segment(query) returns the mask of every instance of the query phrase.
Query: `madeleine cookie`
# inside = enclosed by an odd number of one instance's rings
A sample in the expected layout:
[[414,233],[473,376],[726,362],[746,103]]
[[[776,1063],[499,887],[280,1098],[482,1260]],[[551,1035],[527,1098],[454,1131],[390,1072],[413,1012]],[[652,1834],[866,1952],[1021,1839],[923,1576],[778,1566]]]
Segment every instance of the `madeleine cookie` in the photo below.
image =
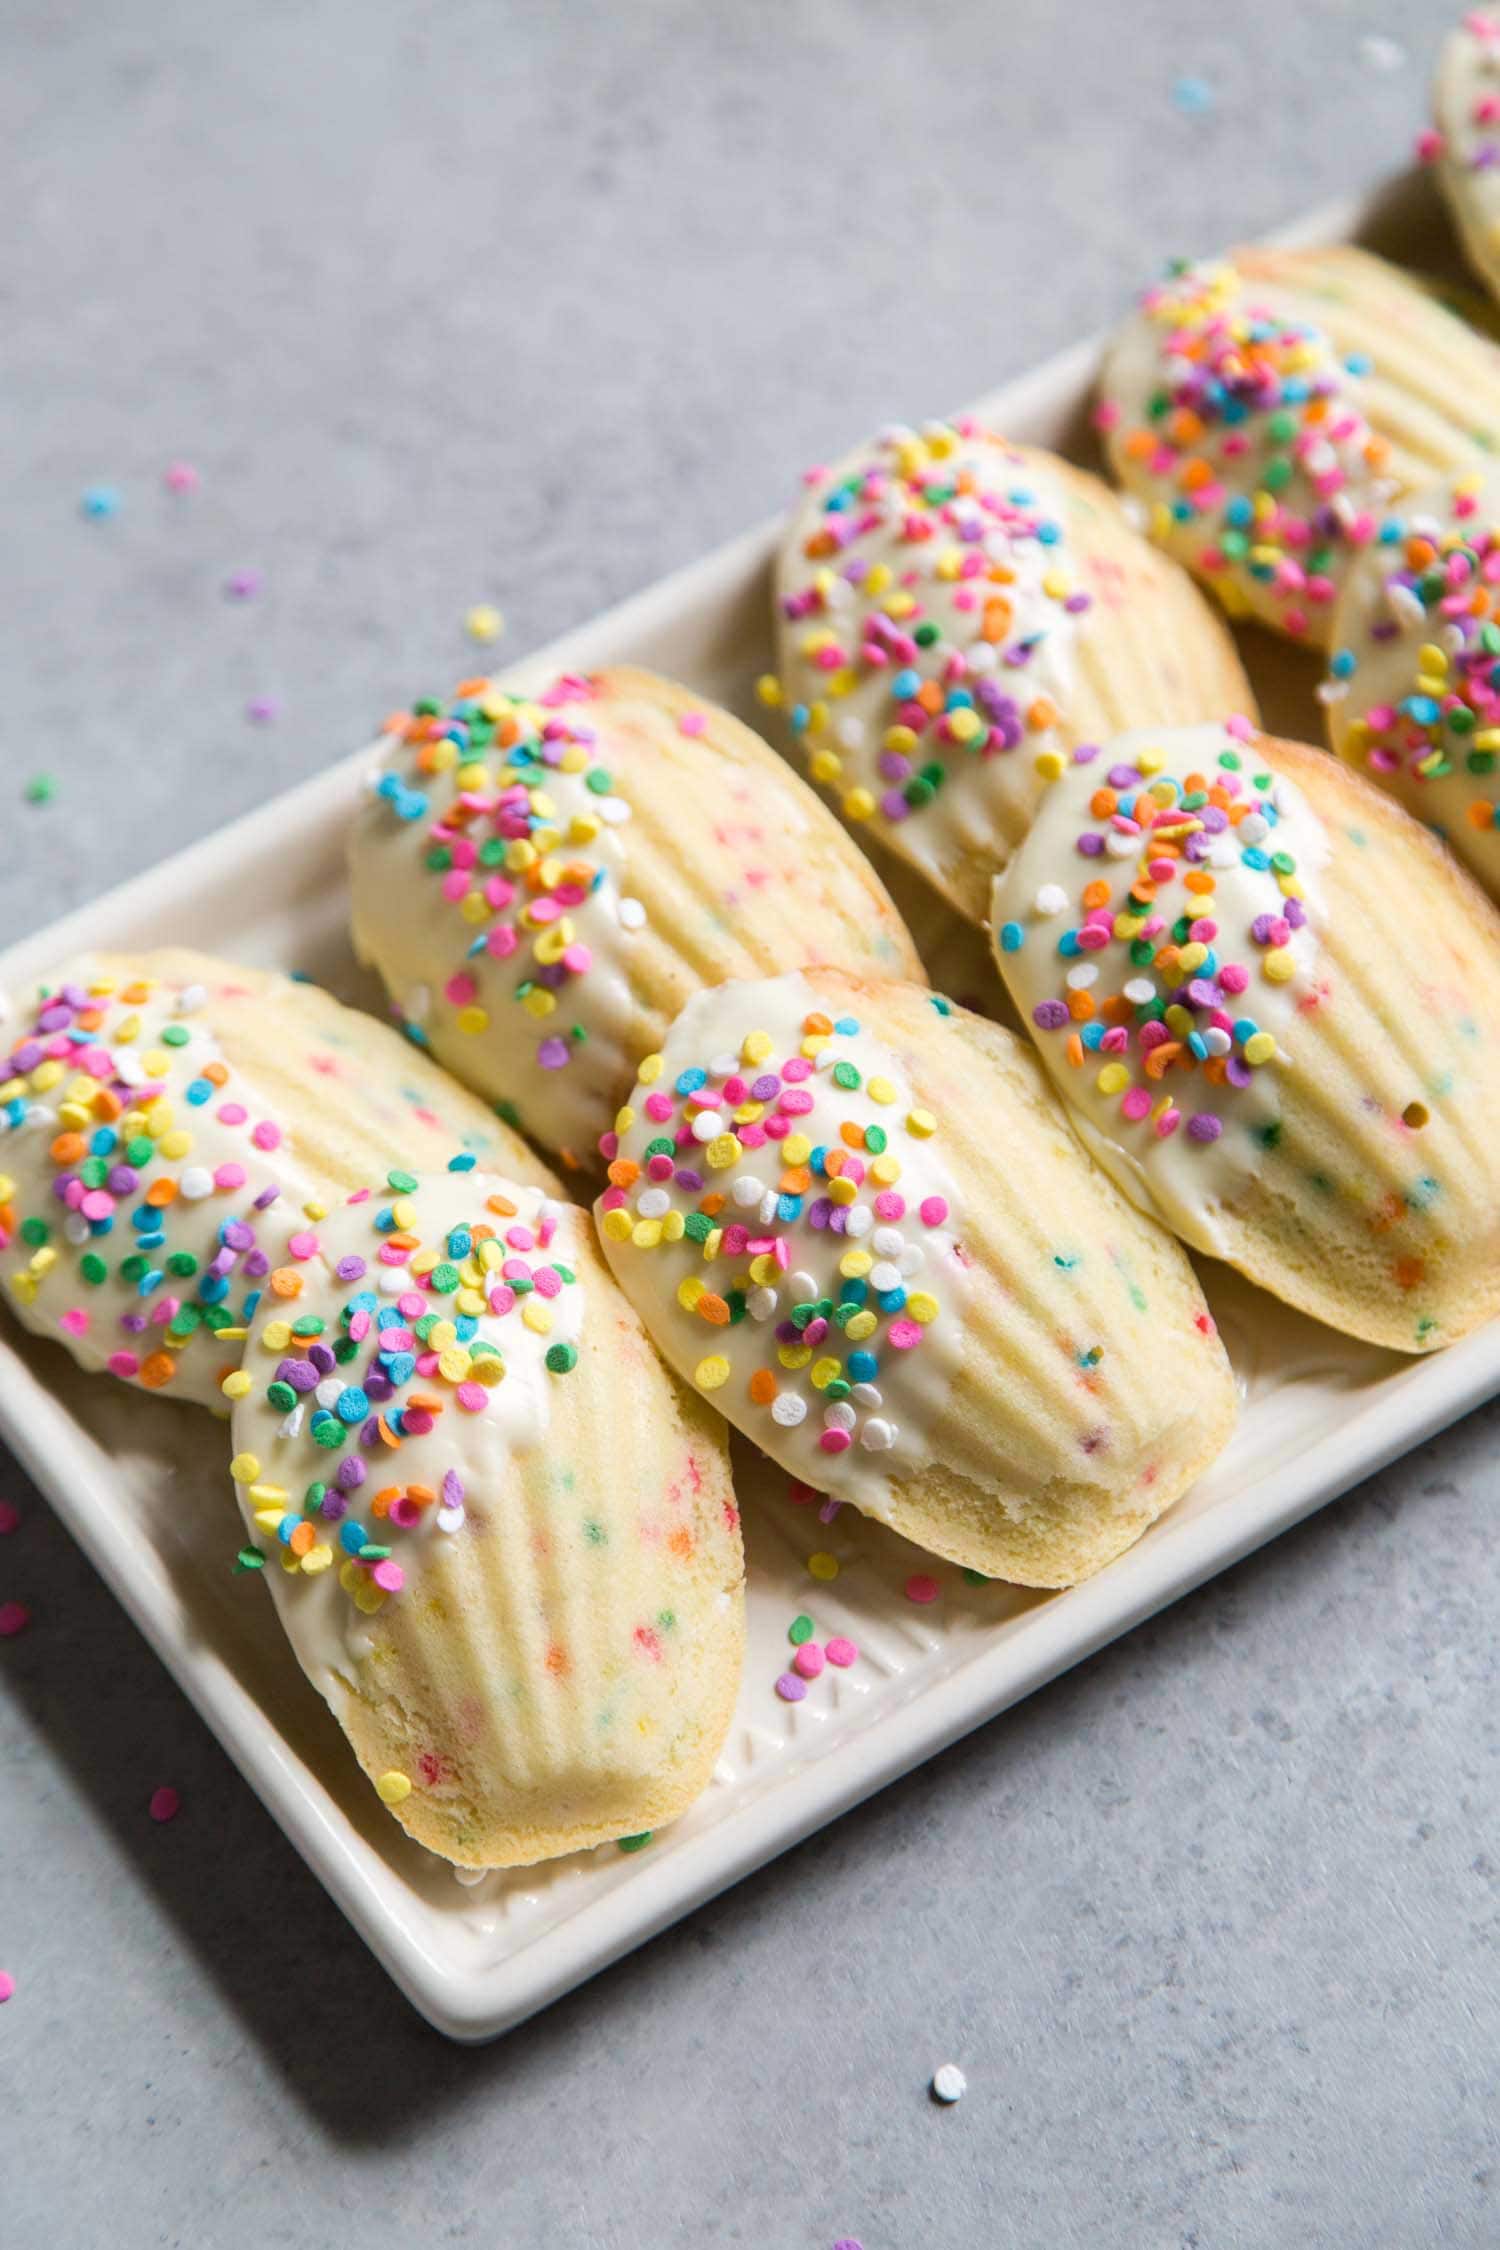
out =
[[1321,690],[1334,750],[1440,835],[1493,896],[1500,892],[1500,532],[1500,471],[1470,473],[1414,498],[1383,524],[1380,538],[1363,552],[1348,575],[1336,609],[1329,676]]
[[1133,1198],[1189,1242],[1329,1325],[1398,1350],[1424,1352],[1467,1333],[1500,1309],[1500,1151],[1490,1125],[1500,1103],[1500,917],[1424,830],[1333,758],[1230,725],[1126,737],[1057,784],[995,896],[1000,968],[1087,1145]]
[[788,528],[777,563],[778,677],[761,682],[762,699],[782,709],[814,780],[829,790],[842,813],[911,864],[972,922],[985,921],[990,883],[1022,838],[1043,789],[1078,748],[1136,724],[1183,724],[1207,710],[1254,707],[1230,637],[1183,573],[1143,541],[1105,486],[1067,462],[968,422],[890,429],[832,469],[809,475],[807,496]]
[[380,1797],[415,1840],[463,1867],[517,1866],[658,1827],[677,1817],[707,1783],[737,1695],[743,1636],[743,1556],[722,1425],[662,1366],[599,1259],[586,1214],[536,1188],[475,1170],[402,1181],[396,1193],[357,1196],[330,1217],[290,1299],[261,1303],[236,1387],[231,1468],[248,1528],[297,1658],[338,1719]]
[[1500,296],[1500,106],[1500,12],[1471,9],[1447,35],[1440,49],[1433,90],[1434,131],[1422,139],[1418,153],[1433,162],[1470,264],[1494,295]]
[[0,1274],[5,1298],[29,1330],[61,1340],[81,1366],[222,1411],[222,1377],[238,1363],[248,1320],[262,1292],[309,1255],[317,1220],[328,1203],[404,1160],[437,1167],[462,1149],[534,1180],[551,1178],[510,1129],[385,1027],[306,984],[175,948],[128,957],[91,955],[45,980],[19,1010],[21,1028],[0,1065]]
[[604,1144],[611,1183],[595,1208],[606,1256],[666,1359],[784,1468],[963,1565],[1022,1583],[1057,1587],[1088,1575],[1132,1543],[1224,1445],[1236,1414],[1231,1370],[1186,1257],[1085,1157],[1023,1041],[923,990],[819,971],[703,992],[681,1013]]
[[353,933],[359,955],[377,970],[412,1035],[541,1144],[583,1164],[675,1011],[699,986],[829,958],[898,975],[922,975],[911,940],[871,866],[782,759],[725,712],[649,672],[618,669],[560,681],[535,700],[483,681],[467,683],[448,707],[421,703],[380,742],[380,769],[350,843]]
[[1350,246],[1311,250],[1242,249],[1227,260],[1174,266],[1120,332],[1105,361],[1097,417],[1116,476],[1142,504],[1149,533],[1197,574],[1233,615],[1251,615],[1296,640],[1327,647],[1338,588],[1394,497],[1476,463],[1476,450],[1500,444],[1500,352],[1401,270]]

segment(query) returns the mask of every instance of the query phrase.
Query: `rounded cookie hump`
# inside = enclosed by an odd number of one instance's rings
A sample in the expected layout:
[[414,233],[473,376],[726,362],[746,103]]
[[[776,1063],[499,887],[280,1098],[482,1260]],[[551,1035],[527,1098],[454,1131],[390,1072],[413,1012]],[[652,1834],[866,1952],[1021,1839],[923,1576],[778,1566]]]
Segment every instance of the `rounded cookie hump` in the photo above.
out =
[[238,1362],[247,1320],[272,1275],[304,1254],[308,1231],[330,1198],[410,1161],[436,1166],[464,1153],[545,1177],[519,1138],[383,1026],[276,972],[242,969],[183,948],[128,956],[88,955],[43,980],[19,1009],[20,1029],[0,1063],[0,1268],[6,1300],[29,1329],[62,1342],[80,1364],[163,1394],[222,1409],[221,1381]]
[[610,1183],[595,1209],[607,1257],[662,1353],[731,1420],[787,1470],[965,1566],[1023,1583],[1057,1587],[1088,1575],[1132,1543],[1224,1445],[1236,1413],[1230,1368],[1186,1257],[1086,1157],[1022,1041],[920,989],[821,970],[703,993],[684,1010],[605,1141]]
[[1086,1144],[1135,1199],[1189,1241],[1330,1326],[1401,1351],[1428,1351],[1464,1335],[1500,1310],[1500,1151],[1488,1126],[1500,1100],[1500,916],[1433,838],[1386,796],[1323,752],[1229,728],[1125,737],[1105,750],[1098,774],[1061,781],[995,895],[995,925],[1000,969]]
[[1327,647],[1338,588],[1394,496],[1466,466],[1500,440],[1500,352],[1399,269],[1359,249],[1338,246],[1312,250],[1242,249],[1226,260],[1176,263],[1121,329],[1105,360],[1097,417],[1116,477],[1143,504],[1148,532],[1199,576],[1233,615],[1252,615],[1297,641]]
[[1347,575],[1335,614],[1329,674],[1321,689],[1332,746],[1345,760],[1441,836],[1492,896],[1500,894],[1500,620],[1495,604],[1500,562],[1500,472],[1478,469],[1414,496],[1382,524],[1380,537],[1363,552]]
[[558,680],[534,697],[483,680],[464,683],[449,706],[421,703],[381,739],[379,770],[350,845],[353,936],[360,955],[377,970],[410,1032],[542,1146],[584,1164],[635,1074],[682,1003],[702,985],[832,958],[900,975],[922,975],[911,939],[872,867],[786,762],[725,711],[647,671],[617,668]]
[[254,1324],[233,1417],[233,1473],[247,1526],[298,1661],[332,1709],[381,1799],[415,1840],[463,1867],[521,1865],[656,1828],[677,1817],[707,1783],[737,1692],[742,1646],[742,1549],[722,1427],[663,1367],[597,1256],[586,1215],[537,1187],[475,1171],[403,1181],[395,1192],[356,1197],[331,1217],[292,1297],[263,1304]]
[[1053,455],[1012,444],[976,421],[890,428],[831,469],[809,473],[807,496],[789,524],[777,563],[778,677],[761,682],[762,699],[780,710],[814,780],[829,791],[842,814],[907,861],[972,922],[984,923],[990,883],[1020,841],[1047,782],[1079,747],[1137,724],[1182,724],[1207,709],[1254,708],[1229,635],[1184,574],[1154,550],[1129,523],[1117,499],[1094,478]]

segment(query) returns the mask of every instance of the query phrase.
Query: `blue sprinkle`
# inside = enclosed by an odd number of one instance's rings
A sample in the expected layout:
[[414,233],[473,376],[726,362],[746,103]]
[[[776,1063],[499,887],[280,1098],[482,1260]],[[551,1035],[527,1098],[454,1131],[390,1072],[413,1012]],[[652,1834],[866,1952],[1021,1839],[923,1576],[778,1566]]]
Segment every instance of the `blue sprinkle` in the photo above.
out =
[[1008,953],[1019,951],[1024,941],[1024,930],[1018,922],[1008,921],[1001,926],[999,935],[1002,950]]

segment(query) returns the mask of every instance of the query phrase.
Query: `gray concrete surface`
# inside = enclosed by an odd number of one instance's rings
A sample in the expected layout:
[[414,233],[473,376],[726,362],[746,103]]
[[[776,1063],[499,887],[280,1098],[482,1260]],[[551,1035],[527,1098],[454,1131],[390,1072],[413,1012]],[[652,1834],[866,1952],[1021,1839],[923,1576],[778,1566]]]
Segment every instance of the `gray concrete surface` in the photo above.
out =
[[[0,939],[47,919],[355,743],[390,702],[467,666],[463,611],[498,600],[520,650],[782,503],[796,469],[879,421],[959,400],[1106,317],[1165,253],[1247,233],[1403,160],[1443,8],[1282,0],[1227,14],[1176,1],[570,6],[0,0],[0,678]],[[428,2242],[546,2250],[823,2250],[842,2237],[874,2250],[1209,2250],[1316,2245],[1385,2250],[1497,2242],[1497,1950],[1495,1410],[1478,1415],[487,2052],[446,2048],[389,1987],[17,1470],[0,1460],[22,1527],[0,1543],[0,1597],[31,1604],[32,1630],[0,1645],[0,1964],[17,1982],[0,2015],[0,2241],[7,2250],[321,2250]],[[944,2059],[967,2069],[967,2100],[940,2113],[923,2088]],[[153,1827],[144,1799],[164,1779],[184,1794],[176,1824]],[[117,517],[85,522],[79,495],[117,485]],[[171,459],[199,469],[193,500],[160,490]],[[266,574],[256,602],[220,598],[234,569]],[[22,803],[37,772],[57,778],[50,806]]]

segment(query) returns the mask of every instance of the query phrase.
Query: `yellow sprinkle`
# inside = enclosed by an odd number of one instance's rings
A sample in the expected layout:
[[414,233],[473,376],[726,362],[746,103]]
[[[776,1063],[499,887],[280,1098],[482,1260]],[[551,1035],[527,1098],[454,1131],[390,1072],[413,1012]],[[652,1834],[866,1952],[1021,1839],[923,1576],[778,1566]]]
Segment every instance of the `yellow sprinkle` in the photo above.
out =
[[304,1575],[316,1575],[329,1568],[334,1560],[334,1554],[332,1548],[326,1544],[317,1543],[301,1558],[301,1568]]
[[800,1166],[806,1163],[812,1152],[813,1143],[807,1135],[799,1132],[794,1132],[786,1137],[782,1145],[782,1156],[785,1163],[790,1166]]
[[536,986],[524,996],[522,1004],[528,1013],[538,1018],[545,1018],[553,1013],[557,1005],[555,995],[549,990],[540,986]]
[[726,1132],[718,1135],[706,1145],[704,1152],[709,1166],[716,1169],[724,1169],[735,1166],[743,1152],[738,1138],[732,1133]]
[[713,1391],[723,1386],[730,1376],[731,1366],[728,1358],[720,1354],[711,1354],[701,1360],[695,1370],[695,1381],[700,1388],[707,1391]]
[[788,1371],[799,1369],[807,1365],[812,1357],[812,1348],[804,1344],[788,1344],[778,1346],[778,1361]]
[[639,1219],[632,1224],[631,1239],[634,1246],[640,1249],[647,1249],[657,1247],[662,1238],[662,1225],[660,1219]]
[[223,1395],[232,1400],[245,1396],[252,1388],[252,1377],[245,1371],[241,1369],[234,1371],[225,1377],[220,1387]]
[[180,1160],[190,1152],[193,1145],[192,1136],[182,1128],[176,1128],[163,1135],[160,1144],[160,1153],[166,1160]]
[[664,1065],[663,1058],[658,1052],[644,1058],[639,1066],[638,1077],[640,1083],[649,1085],[655,1082],[661,1075]]
[[373,1615],[382,1608],[387,1597],[382,1589],[374,1583],[368,1572],[358,1573],[359,1582],[352,1591],[356,1607],[364,1614]]
[[455,1020],[458,1031],[468,1036],[476,1036],[484,1032],[488,1027],[490,1019],[487,1010],[477,1005],[467,1005],[459,1010]]
[[465,628],[471,639],[481,643],[492,642],[500,636],[504,629],[504,618],[499,609],[489,604],[476,604],[467,611],[465,619]]
[[1255,1032],[1246,1043],[1243,1051],[1246,1060],[1254,1066],[1270,1060],[1276,1051],[1275,1041],[1272,1033],[1263,1030]]
[[741,1051],[742,1059],[748,1063],[758,1063],[768,1057],[772,1052],[773,1042],[769,1034],[760,1030],[748,1033],[742,1042]]
[[697,1276],[687,1276],[678,1286],[676,1294],[679,1305],[687,1312],[693,1312],[699,1300],[706,1292],[705,1284]]
[[1097,1088],[1102,1094],[1109,1095],[1124,1091],[1130,1082],[1130,1070],[1123,1064],[1113,1061],[1099,1072],[1096,1079]]
[[839,1574],[840,1567],[836,1557],[825,1551],[820,1551],[809,1556],[807,1564],[808,1571],[814,1578],[825,1582],[834,1580]]
[[823,1390],[842,1373],[842,1362],[835,1357],[825,1357],[815,1362],[810,1371],[810,1380],[816,1389]]
[[285,1512],[289,1496],[286,1488],[271,1483],[253,1482],[248,1486],[247,1497],[259,1507],[275,1505]]
[[377,1793],[383,1803],[392,1806],[402,1803],[412,1792],[412,1784],[406,1773],[392,1769],[380,1774],[375,1784]]
[[826,747],[817,751],[811,759],[809,770],[814,781],[822,786],[830,786],[840,780],[843,769],[843,761],[837,753]]
[[532,1332],[542,1335],[550,1333],[554,1322],[554,1315],[546,1300],[531,1296],[524,1301],[521,1313],[522,1322]]
[[906,1128],[914,1137],[923,1138],[931,1137],[937,1129],[936,1118],[924,1108],[915,1108],[907,1115]]
[[244,1452],[235,1455],[230,1464],[230,1474],[233,1481],[246,1485],[252,1484],[259,1478],[261,1467],[258,1457],[252,1453]]
[[940,1309],[937,1299],[927,1292],[916,1292],[908,1296],[905,1310],[908,1315],[919,1323],[925,1325],[936,1319]]
[[450,1320],[444,1319],[434,1323],[428,1334],[427,1343],[429,1348],[440,1353],[444,1352],[458,1341],[456,1324]]
[[1262,966],[1263,973],[1267,980],[1275,984],[1285,984],[1296,974],[1296,960],[1288,948],[1275,947],[1269,950],[1263,957]]
[[470,1364],[470,1356],[467,1350],[460,1346],[454,1346],[440,1352],[438,1362],[439,1372],[446,1381],[455,1384],[461,1383],[468,1375]]
[[858,1343],[873,1334],[878,1325],[877,1314],[868,1310],[861,1310],[850,1319],[845,1330],[846,1339]]
[[617,1112],[614,1123],[614,1129],[618,1136],[628,1132],[636,1121],[636,1111],[627,1104]]
[[843,1278],[862,1278],[871,1271],[873,1260],[868,1252],[858,1249],[849,1249],[840,1261],[839,1272]]
[[864,787],[858,787],[848,792],[843,801],[843,809],[847,818],[858,821],[869,819],[876,809],[876,801],[872,793]]
[[866,1081],[866,1091],[871,1099],[880,1105],[889,1105],[895,1102],[898,1096],[896,1087],[885,1077],[875,1074]]
[[901,1175],[901,1167],[898,1159],[888,1153],[882,1153],[872,1159],[869,1165],[869,1177],[882,1186],[892,1185]]
[[609,1240],[622,1243],[632,1238],[633,1222],[629,1212],[624,1207],[616,1207],[604,1214],[601,1223],[602,1232]]
[[856,1199],[858,1191],[854,1182],[842,1176],[829,1181],[828,1192],[831,1201],[837,1205],[845,1206],[853,1204]]
[[761,703],[769,708],[777,708],[782,704],[783,693],[780,681],[773,674],[762,674],[756,684],[756,694]]
[[1038,752],[1033,762],[1036,774],[1044,781],[1052,782],[1061,778],[1065,770],[1066,762],[1063,756],[1055,750],[1048,750]]
[[670,1242],[682,1240],[685,1230],[685,1215],[679,1210],[673,1209],[666,1214],[662,1222],[663,1240]]

